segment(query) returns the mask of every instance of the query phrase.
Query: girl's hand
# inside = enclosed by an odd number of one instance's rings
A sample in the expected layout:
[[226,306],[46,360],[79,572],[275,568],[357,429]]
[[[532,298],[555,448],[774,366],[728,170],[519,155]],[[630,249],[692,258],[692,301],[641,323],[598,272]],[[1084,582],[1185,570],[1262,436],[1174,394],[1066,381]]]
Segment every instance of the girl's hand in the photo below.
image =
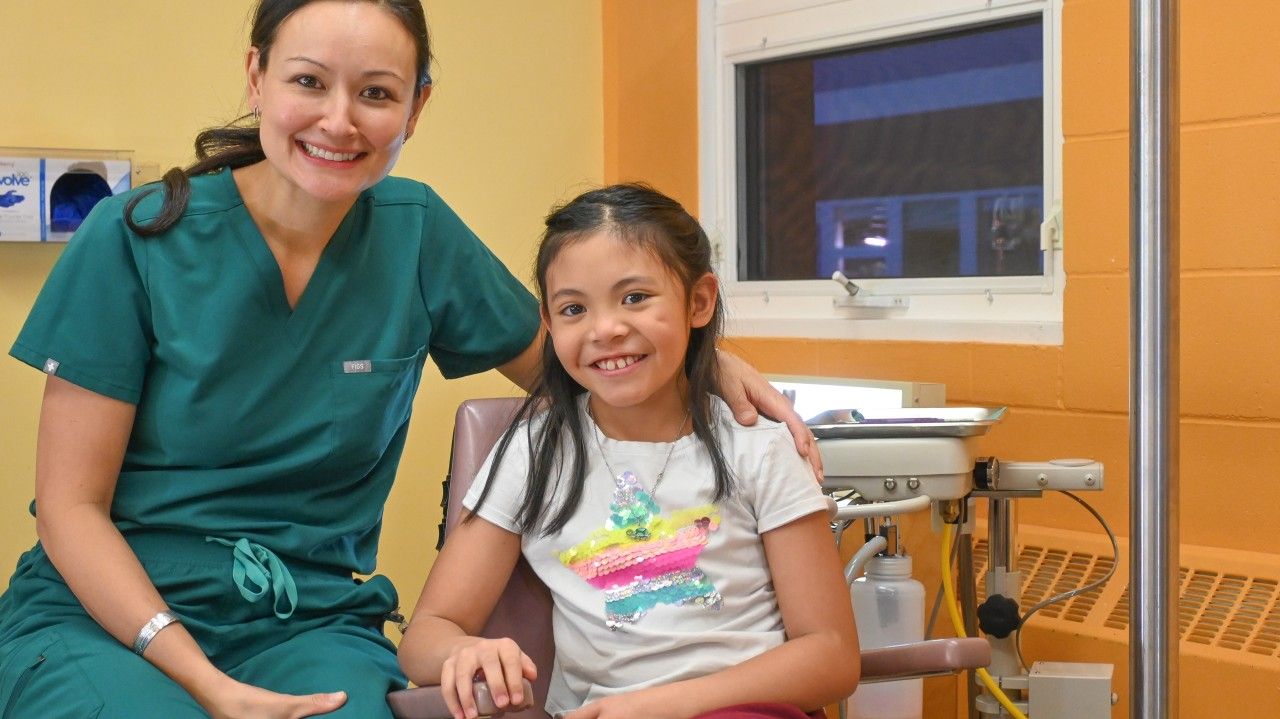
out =
[[483,676],[497,709],[522,705],[525,701],[522,679],[536,680],[537,672],[533,660],[520,650],[516,642],[508,638],[496,639],[480,639],[454,650],[441,666],[440,685],[444,699],[454,719],[472,719],[478,715],[474,697],[474,684],[479,674]]
[[214,719],[296,719],[327,714],[341,708],[348,699],[344,691],[326,694],[292,695],[278,693],[232,680],[216,699],[202,703]]
[[759,413],[786,423],[794,439],[798,453],[807,459],[820,484],[824,476],[821,456],[816,447],[813,434],[800,416],[796,414],[789,401],[779,392],[753,367],[737,356],[719,349],[717,355],[719,366],[722,399],[728,404],[738,422],[744,425],[754,425]]

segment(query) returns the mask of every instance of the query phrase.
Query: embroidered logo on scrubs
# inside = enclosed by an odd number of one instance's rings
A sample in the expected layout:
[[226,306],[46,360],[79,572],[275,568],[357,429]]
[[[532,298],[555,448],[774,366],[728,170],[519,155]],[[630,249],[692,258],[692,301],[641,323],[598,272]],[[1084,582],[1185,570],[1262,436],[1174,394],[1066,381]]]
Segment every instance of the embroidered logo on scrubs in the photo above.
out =
[[44,372],[50,375],[55,375],[60,366],[60,362],[52,358],[47,358],[43,367]]
[[343,361],[343,371],[345,374],[360,373],[368,373],[372,372],[372,364],[371,360],[353,360],[353,361]]
[[583,541],[558,554],[559,560],[593,586],[604,592],[606,625],[614,630],[636,622],[657,605],[692,605],[715,611],[722,607],[722,596],[696,564],[696,560],[720,524],[720,513],[713,504],[675,511],[665,517],[651,495],[642,487],[634,473],[627,471],[617,477],[609,518],[603,527],[594,531]]

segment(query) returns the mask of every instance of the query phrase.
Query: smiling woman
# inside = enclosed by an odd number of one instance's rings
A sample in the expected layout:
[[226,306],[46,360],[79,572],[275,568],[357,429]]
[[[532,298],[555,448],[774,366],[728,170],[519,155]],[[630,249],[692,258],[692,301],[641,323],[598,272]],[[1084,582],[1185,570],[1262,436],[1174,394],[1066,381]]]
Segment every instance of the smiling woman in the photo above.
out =
[[259,192],[277,194],[263,202],[282,202],[278,208],[260,208],[273,216],[288,207],[302,217],[333,202],[340,218],[358,193],[380,181],[396,162],[405,141],[411,136],[431,86],[420,84],[413,62],[414,38],[396,18],[375,4],[319,2],[300,9],[278,34],[270,55],[255,47],[248,54],[249,103],[260,117],[260,141],[269,162],[244,169],[242,187],[263,187]]
[[418,0],[260,0],[245,63],[250,116],[199,135],[197,164],[165,173],[164,182],[101,202],[88,217],[51,274],[10,353],[48,374],[39,430],[36,485],[38,545],[24,556],[0,604],[0,694],[5,718],[115,716],[218,717],[389,716],[384,694],[405,684],[381,624],[399,605],[395,589],[384,576],[354,582],[352,573],[372,573],[384,507],[403,449],[414,396],[428,355],[448,378],[498,368],[518,382],[528,375],[539,323],[534,299],[437,195],[422,183],[388,177],[428,98],[430,45]]
[[365,2],[317,2],[301,8],[281,28],[271,46],[250,48],[247,61],[248,99],[259,122],[259,138],[266,160],[233,172],[239,192],[280,268],[289,305],[295,307],[310,279],[326,245],[360,193],[381,181],[391,171],[407,138],[411,137],[430,90],[425,73],[414,68],[414,38],[399,19],[376,4]]

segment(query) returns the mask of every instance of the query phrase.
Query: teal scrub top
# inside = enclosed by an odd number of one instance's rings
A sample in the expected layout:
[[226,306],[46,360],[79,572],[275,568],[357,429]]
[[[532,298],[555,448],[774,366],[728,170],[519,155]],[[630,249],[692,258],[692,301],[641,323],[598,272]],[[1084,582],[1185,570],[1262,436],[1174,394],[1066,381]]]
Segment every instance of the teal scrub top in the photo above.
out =
[[[10,353],[19,360],[97,393],[137,405],[137,414],[112,505],[112,517],[123,532],[142,527],[175,529],[259,543],[280,555],[367,573],[373,570],[382,513],[403,450],[412,404],[427,355],[447,378],[488,370],[514,358],[532,342],[539,327],[537,302],[430,187],[414,181],[388,177],[361,195],[330,241],[294,310],[287,303],[279,267],[245,207],[229,170],[191,179],[191,201],[180,223],[159,237],[144,238],[129,230],[122,213],[133,192],[107,199],[97,205],[57,261]],[[145,224],[159,211],[159,192],[138,205],[134,219]]]

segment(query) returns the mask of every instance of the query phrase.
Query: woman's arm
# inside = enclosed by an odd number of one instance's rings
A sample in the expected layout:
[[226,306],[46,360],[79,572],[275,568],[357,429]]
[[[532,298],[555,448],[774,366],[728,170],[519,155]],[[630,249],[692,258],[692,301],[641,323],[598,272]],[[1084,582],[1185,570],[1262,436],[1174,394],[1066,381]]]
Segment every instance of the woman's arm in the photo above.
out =
[[451,712],[457,718],[476,716],[472,681],[482,671],[496,706],[519,705],[524,701],[521,678],[536,679],[536,667],[511,639],[488,640],[477,637],[505,588],[520,554],[520,536],[478,517],[468,521],[464,518],[448,535],[444,547],[433,565],[399,649],[400,664],[407,677],[416,684],[439,684]]
[[[110,517],[110,508],[135,416],[135,406],[97,394],[51,375],[46,382],[38,433],[36,467],[37,533],[48,556],[91,617],[125,646],[130,647],[142,626],[168,607]],[[345,702],[343,694],[296,697],[272,693],[236,682],[215,667],[181,624],[173,624],[157,634],[143,656],[188,691],[214,717],[256,716],[286,719],[333,711]]]
[[643,716],[658,718],[683,719],[726,706],[759,702],[792,704],[808,712],[849,695],[856,687],[860,671],[859,648],[850,600],[825,515],[816,512],[761,535],[787,637],[783,644],[740,664],[706,676],[607,698],[568,714],[566,719],[584,719]]
[[545,335],[544,329],[540,326],[538,331],[529,346],[513,359],[501,365],[497,369],[507,378],[526,391],[531,391],[539,375],[542,351]]

